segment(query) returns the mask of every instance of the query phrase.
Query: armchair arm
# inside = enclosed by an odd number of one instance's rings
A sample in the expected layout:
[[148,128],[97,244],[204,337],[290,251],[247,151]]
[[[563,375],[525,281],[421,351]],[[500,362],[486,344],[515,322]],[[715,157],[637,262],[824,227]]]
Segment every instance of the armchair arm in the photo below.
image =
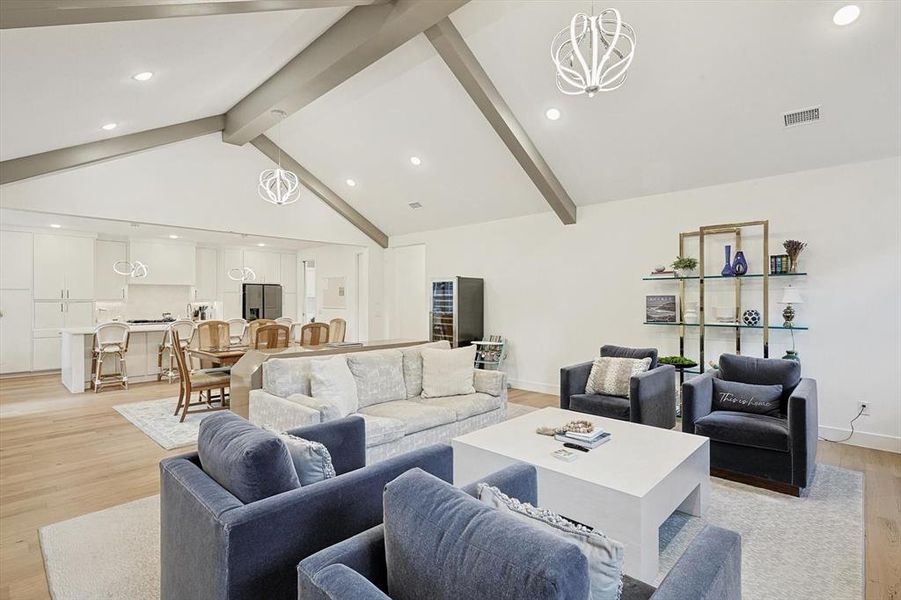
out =
[[712,407],[713,385],[712,383],[718,372],[713,370],[684,382],[682,386],[682,431],[694,434],[695,430],[695,422],[702,417],[710,414]]
[[816,457],[818,434],[818,409],[816,380],[803,377],[789,398],[787,410],[792,466],[792,476],[794,485],[802,488],[807,486],[814,474],[816,467]]
[[299,594],[299,598],[321,600],[391,600],[388,596],[363,576],[346,566],[338,564],[327,567],[315,575],[314,588],[307,588],[306,593]]
[[[320,575],[323,575],[325,570],[337,565],[342,565],[352,570],[372,584],[375,589],[387,591],[387,572],[384,542],[384,530],[381,524],[311,555],[301,561],[297,568],[298,578],[298,598],[316,598],[316,588],[321,587]],[[354,598],[357,596],[342,596],[346,598]]]
[[365,423],[362,417],[352,416],[332,421],[291,430],[287,433],[312,441],[322,443],[329,451],[337,475],[341,475],[365,466],[365,453],[366,449],[365,434]]
[[249,419],[252,423],[261,427],[268,428],[281,432],[296,427],[321,423],[320,411],[269,393],[261,389],[250,390],[249,399]]
[[588,362],[561,368],[560,373],[560,408],[565,409],[569,409],[571,396],[577,394],[584,394],[593,362],[592,360]]
[[482,392],[497,397],[501,396],[506,389],[506,373],[499,371],[480,369],[474,369],[473,386],[476,392]]
[[661,365],[656,368],[632,377],[630,381],[630,421],[667,429],[672,429],[675,425],[675,407],[676,399],[674,374],[676,369],[671,365]]
[[211,565],[210,568],[219,569],[229,578],[229,598],[285,598],[284,590],[290,590],[296,598],[297,574],[296,567],[302,559],[381,523],[383,518],[383,491],[386,484],[408,470],[417,467],[448,482],[453,480],[453,455],[451,446],[436,445],[399,456],[310,485],[249,504],[240,509],[226,512],[223,517],[229,551],[226,564]]
[[486,483],[492,487],[496,487],[505,494],[522,502],[537,506],[537,470],[534,466],[525,464],[516,464],[486,476],[461,489],[475,498],[479,483]]
[[696,600],[741,600],[741,537],[735,532],[713,526],[706,526],[695,538],[667,575],[651,598],[653,600],[683,600],[689,598]]

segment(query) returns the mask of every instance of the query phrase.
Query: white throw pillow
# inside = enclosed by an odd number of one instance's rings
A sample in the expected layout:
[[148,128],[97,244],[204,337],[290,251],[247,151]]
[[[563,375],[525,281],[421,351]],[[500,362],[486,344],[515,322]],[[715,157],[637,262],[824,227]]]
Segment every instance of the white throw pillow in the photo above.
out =
[[407,398],[412,398],[419,397],[422,392],[422,364],[421,349],[428,348],[449,349],[450,345],[447,339],[435,342],[399,349],[403,355],[403,372]]
[[327,401],[338,406],[341,418],[358,411],[357,389],[354,377],[347,365],[346,359],[344,355],[321,360],[313,360],[311,368],[311,392],[313,398]]
[[650,368],[651,358],[640,359],[611,357],[600,357],[594,360],[586,386],[585,394],[597,394],[630,398],[631,377],[646,372]]
[[288,433],[280,433],[279,436],[285,443],[291,456],[299,480],[302,486],[313,484],[336,476],[331,456],[327,448],[321,443],[304,439]]
[[611,539],[599,531],[572,522],[549,510],[535,507],[528,503],[523,503],[504,494],[497,488],[481,482],[477,488],[480,501],[501,511],[508,512],[525,521],[574,543],[586,557],[588,562],[591,600],[618,600],[622,594],[623,579],[624,548],[621,543]]
[[474,364],[476,349],[475,345],[448,350],[427,348],[421,349],[422,361],[422,398],[430,398],[471,394],[475,392],[473,384],[474,370]]

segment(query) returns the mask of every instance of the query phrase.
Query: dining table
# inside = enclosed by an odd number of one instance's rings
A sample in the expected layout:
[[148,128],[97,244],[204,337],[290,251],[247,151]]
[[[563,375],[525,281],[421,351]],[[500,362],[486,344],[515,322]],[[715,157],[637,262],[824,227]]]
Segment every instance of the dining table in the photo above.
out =
[[190,355],[202,361],[206,361],[216,366],[223,367],[231,366],[238,362],[251,347],[247,345],[231,345],[222,347],[188,348],[187,350]]

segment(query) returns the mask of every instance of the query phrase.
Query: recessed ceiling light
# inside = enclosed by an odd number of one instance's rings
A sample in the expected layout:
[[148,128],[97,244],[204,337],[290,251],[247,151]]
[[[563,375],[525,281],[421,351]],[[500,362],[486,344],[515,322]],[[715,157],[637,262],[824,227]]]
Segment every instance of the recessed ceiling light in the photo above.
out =
[[558,120],[561,116],[561,112],[555,108],[549,108],[545,114],[548,119],[554,121]]
[[179,237],[178,235],[174,234],[169,234],[168,238],[169,237],[171,239],[178,239]]
[[846,5],[836,11],[833,17],[833,21],[836,25],[845,26],[854,22],[860,16],[860,8],[856,5]]
[[51,228],[58,229],[62,227],[60,224],[59,224],[51,224],[49,225]]
[[136,74],[132,76],[133,79],[139,81],[146,81],[150,80],[153,76],[152,72],[147,71],[145,72],[141,72]]
[[260,247],[264,247],[266,244],[261,242],[256,244],[258,245],[256,246]]
[[422,161],[418,156],[410,156],[410,161],[412,165],[417,166],[421,165]]
[[110,131],[116,128],[117,127],[117,123],[109,123],[102,125],[101,129],[108,131]]
[[356,181],[353,179],[347,179],[346,182],[347,185],[351,187],[355,187],[356,185]]

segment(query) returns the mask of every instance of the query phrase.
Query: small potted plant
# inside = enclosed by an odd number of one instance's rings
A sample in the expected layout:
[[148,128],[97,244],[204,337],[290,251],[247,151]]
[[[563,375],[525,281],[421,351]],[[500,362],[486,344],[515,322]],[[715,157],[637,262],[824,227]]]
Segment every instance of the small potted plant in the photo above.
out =
[[675,261],[672,264],[676,277],[683,278],[692,276],[698,265],[698,259],[687,257],[677,257]]

